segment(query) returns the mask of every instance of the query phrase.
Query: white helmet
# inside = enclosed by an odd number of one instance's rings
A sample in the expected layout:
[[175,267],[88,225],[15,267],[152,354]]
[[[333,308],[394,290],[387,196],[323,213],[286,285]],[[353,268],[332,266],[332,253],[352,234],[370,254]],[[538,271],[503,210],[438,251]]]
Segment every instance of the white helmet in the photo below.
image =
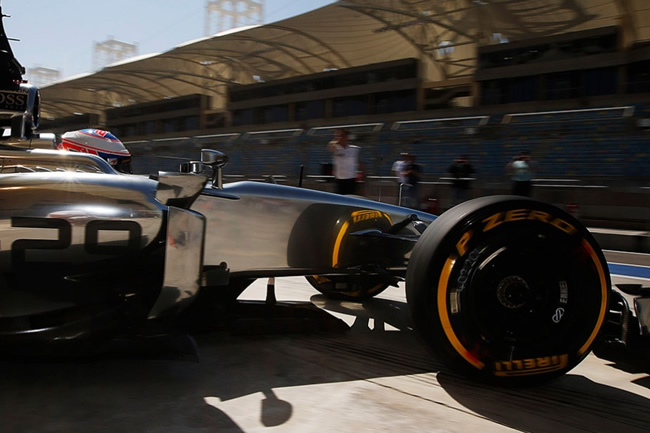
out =
[[64,133],[61,137],[61,142],[57,144],[56,149],[61,150],[93,154],[98,156],[104,159],[112,165],[116,170],[127,173],[131,173],[131,155],[120,140],[111,133],[107,131],[96,129],[83,129]]

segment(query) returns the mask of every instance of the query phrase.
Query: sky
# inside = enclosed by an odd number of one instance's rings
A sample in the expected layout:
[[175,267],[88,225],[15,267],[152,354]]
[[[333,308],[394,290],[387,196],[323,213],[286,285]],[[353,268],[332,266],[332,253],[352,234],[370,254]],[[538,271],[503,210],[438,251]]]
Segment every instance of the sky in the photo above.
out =
[[[204,37],[206,0],[0,0],[3,14],[8,15],[3,22],[8,37],[18,40],[10,42],[15,56],[26,69],[41,67],[59,70],[62,79],[82,73],[93,72],[93,51],[96,43],[114,40],[137,45],[137,55],[165,52],[182,43]],[[335,0],[264,0],[264,23],[270,23],[294,16],[331,4]]]

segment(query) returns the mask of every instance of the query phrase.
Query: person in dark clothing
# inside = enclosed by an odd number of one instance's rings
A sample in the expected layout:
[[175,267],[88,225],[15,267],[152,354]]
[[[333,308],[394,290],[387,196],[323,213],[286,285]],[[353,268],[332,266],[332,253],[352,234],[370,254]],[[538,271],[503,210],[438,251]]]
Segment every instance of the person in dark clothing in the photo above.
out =
[[408,207],[414,209],[418,209],[420,205],[419,202],[419,185],[422,172],[421,165],[415,162],[415,156],[411,154],[405,154],[403,162],[401,166],[401,176],[404,180],[401,192],[401,206]]
[[452,206],[454,206],[466,200],[467,200],[468,194],[471,184],[472,178],[475,173],[473,166],[469,162],[467,155],[463,155],[458,158],[449,166],[448,171],[452,178],[453,185]]

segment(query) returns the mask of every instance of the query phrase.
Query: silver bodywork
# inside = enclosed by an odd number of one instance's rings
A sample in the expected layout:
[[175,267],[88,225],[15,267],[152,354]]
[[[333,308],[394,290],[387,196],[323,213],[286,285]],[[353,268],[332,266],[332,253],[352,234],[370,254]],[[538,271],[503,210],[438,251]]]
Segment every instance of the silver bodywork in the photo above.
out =
[[145,178],[114,175],[65,172],[33,172],[35,173],[0,174],[0,274],[7,276],[18,273],[35,279],[37,287],[18,286],[8,283],[0,285],[0,317],[17,317],[53,311],[75,305],[75,299],[56,292],[64,291],[53,276],[58,273],[75,275],[82,269],[106,262],[118,276],[120,272],[119,256],[126,258],[152,246],[163,228],[165,207],[153,199],[157,183]]
[[78,172],[116,174],[115,170],[104,159],[91,155],[40,149],[22,150],[14,150],[4,149],[0,154],[0,173],[41,172],[61,172],[66,171]]
[[[159,318],[172,315],[187,306],[201,290],[224,290],[236,279],[285,275],[364,274],[363,266],[371,264],[395,275],[403,275],[410,251],[420,234],[411,223],[400,224],[396,233],[387,236],[382,230],[413,217],[426,224],[434,219],[432,215],[359,198],[272,184],[253,182],[240,182],[223,185],[216,178],[210,182],[202,174],[162,173],[152,177],[118,174],[104,161],[94,156],[73,153],[15,150],[0,152],[0,224],[0,318],[19,318],[89,307],[88,294],[98,291],[92,302],[142,303],[146,305],[146,318]],[[373,244],[357,254],[356,245],[367,241]],[[149,287],[140,294],[138,283]],[[26,333],[40,334],[38,330],[27,329]],[[324,249],[313,255],[310,250]],[[375,230],[375,220],[382,225]]]
[[[12,253],[16,254],[16,242],[23,240],[39,240],[51,242],[51,248],[25,248],[26,259],[38,262],[45,261],[66,264],[77,264],[101,260],[113,250],[144,249],[157,237],[163,226],[163,214],[165,207],[154,199],[156,183],[148,179],[140,177],[65,172],[61,173],[25,173],[0,176],[0,194],[3,205],[0,209],[0,272],[6,272],[10,270]],[[50,227],[38,228],[47,220],[64,222]],[[106,228],[93,229],[89,224],[103,222]]]
[[[317,269],[322,272],[339,270],[331,263],[316,263],[296,269],[290,260],[292,233],[301,216],[314,204],[322,204],[332,208],[339,208],[341,218],[360,210],[377,210],[387,215],[394,223],[415,214],[423,221],[430,222],[435,216],[409,209],[349,196],[343,196],[318,191],[258,182],[237,182],[224,185],[223,190],[206,188],[193,205],[192,209],[208,217],[206,234],[205,265],[216,265],[225,262],[232,273],[258,271],[259,276],[276,272],[307,274]],[[336,237],[340,231],[335,228],[336,222],[324,215],[317,213],[309,220],[314,232],[326,237]],[[404,228],[404,234],[418,235],[411,225]],[[395,263],[396,268],[404,263]]]

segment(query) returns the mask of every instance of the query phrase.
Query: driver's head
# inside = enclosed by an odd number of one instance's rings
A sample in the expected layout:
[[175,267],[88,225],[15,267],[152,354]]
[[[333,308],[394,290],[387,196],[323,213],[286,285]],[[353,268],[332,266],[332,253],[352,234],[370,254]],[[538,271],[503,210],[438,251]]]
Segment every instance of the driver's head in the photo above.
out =
[[57,144],[57,149],[75,152],[94,154],[104,159],[108,162],[118,171],[126,173],[131,173],[131,155],[120,140],[110,132],[97,129],[81,129],[83,130],[72,131],[64,133],[61,137],[60,143]]

